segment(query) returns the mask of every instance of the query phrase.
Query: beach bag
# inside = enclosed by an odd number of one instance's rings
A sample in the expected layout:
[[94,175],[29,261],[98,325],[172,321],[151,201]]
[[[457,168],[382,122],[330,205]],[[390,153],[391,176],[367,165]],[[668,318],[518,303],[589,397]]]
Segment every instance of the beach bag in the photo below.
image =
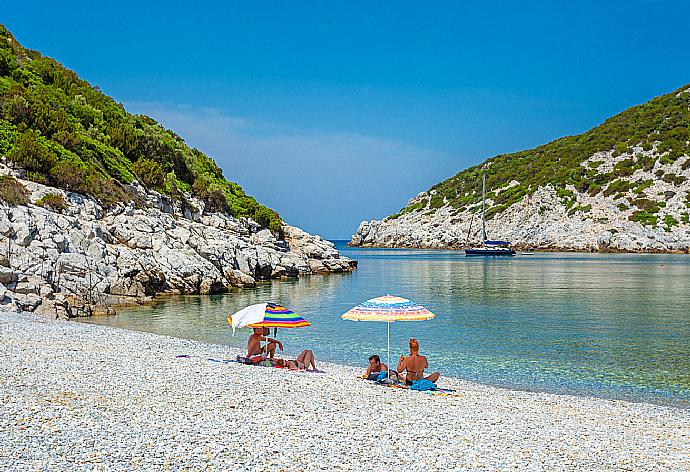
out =
[[397,380],[393,378],[384,377],[383,379],[377,381],[376,383],[380,385],[397,385],[401,383]]

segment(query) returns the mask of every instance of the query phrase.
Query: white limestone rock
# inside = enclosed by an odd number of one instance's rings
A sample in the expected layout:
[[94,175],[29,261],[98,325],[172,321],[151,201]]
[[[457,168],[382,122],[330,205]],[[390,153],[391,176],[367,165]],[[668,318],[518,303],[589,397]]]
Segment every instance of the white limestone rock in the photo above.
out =
[[[331,243],[288,225],[284,225],[284,239],[247,218],[236,219],[222,214],[203,214],[203,203],[186,194],[185,209],[178,203],[172,205],[168,198],[154,192],[148,193],[135,182],[131,189],[144,204],[140,208],[118,205],[106,212],[91,198],[19,179],[30,190],[32,202],[48,193],[62,193],[69,207],[60,213],[31,205],[11,208],[0,204],[0,245],[8,244],[12,253],[11,257],[0,256],[0,279],[5,291],[3,306],[15,305],[13,296],[21,298],[18,302],[23,309],[36,309],[45,302],[42,312],[67,317],[70,302],[79,306],[79,314],[90,314],[98,304],[128,300],[147,300],[158,293],[215,293],[233,286],[243,287],[255,285],[257,280],[320,272],[332,272],[355,269],[356,263],[340,256]],[[0,163],[0,173],[21,176]],[[39,278],[28,284],[22,277],[30,276]],[[322,260],[312,270],[310,260]],[[66,297],[64,307],[57,296]]]
[[[558,195],[557,191],[549,185],[536,189],[533,194],[489,218],[486,224],[489,238],[510,240],[517,248],[590,251],[653,252],[690,252],[690,223],[687,216],[690,211],[690,167],[686,166],[690,157],[685,155],[671,164],[663,164],[660,159],[651,170],[637,169],[632,175],[619,178],[636,186],[649,180],[652,184],[637,192],[625,191],[622,196],[615,192],[608,196],[603,193],[592,196],[570,186],[566,189],[573,193],[573,203]],[[361,222],[350,242],[351,246],[438,248],[459,248],[479,244],[481,240],[481,219],[475,212],[479,205],[471,206],[460,211],[447,205],[434,210],[427,208],[402,214],[394,218]],[[596,161],[599,173],[612,172],[616,163],[632,157],[625,153],[614,157],[613,152],[597,153],[582,162],[584,166]],[[633,213],[638,210],[634,201],[641,198],[654,202],[658,207],[656,225],[647,225],[633,219]],[[673,174],[679,178],[678,182],[670,183],[659,178],[658,174]],[[421,194],[410,201],[414,204],[428,201],[430,195]],[[637,148],[634,153],[653,156],[656,151]],[[487,207],[491,206],[490,197],[494,192],[488,192]],[[516,186],[515,180],[507,186]]]

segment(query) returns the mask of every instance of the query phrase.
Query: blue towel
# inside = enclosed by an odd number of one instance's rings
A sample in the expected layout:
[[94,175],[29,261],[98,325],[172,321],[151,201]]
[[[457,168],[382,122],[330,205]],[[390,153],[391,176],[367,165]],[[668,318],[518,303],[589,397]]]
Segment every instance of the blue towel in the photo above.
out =
[[437,390],[436,385],[432,382],[428,380],[424,379],[420,379],[412,382],[412,384],[409,388],[413,390],[422,391]]
[[378,381],[383,380],[383,379],[388,377],[388,372],[386,371],[380,371],[376,379],[376,381]]

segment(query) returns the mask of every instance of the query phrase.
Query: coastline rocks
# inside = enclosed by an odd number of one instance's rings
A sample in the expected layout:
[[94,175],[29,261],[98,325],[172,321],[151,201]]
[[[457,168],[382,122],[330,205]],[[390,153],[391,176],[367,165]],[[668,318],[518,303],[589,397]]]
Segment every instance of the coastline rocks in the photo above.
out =
[[[0,203],[0,257],[1,309],[33,311],[52,318],[63,318],[93,313],[114,304],[148,301],[158,293],[201,294],[221,293],[231,287],[251,287],[261,280],[310,274],[349,271],[356,268],[356,262],[341,256],[331,243],[287,224],[283,226],[283,238],[246,218],[237,219],[223,214],[203,215],[203,204],[191,199],[185,213],[189,218],[172,215],[173,208],[162,195],[145,193],[142,187],[136,187],[148,206],[138,207],[119,205],[107,213],[91,198],[20,179],[30,193],[32,203],[47,193],[62,194],[69,206],[61,213],[33,205],[12,207]],[[10,169],[0,164],[0,174],[13,174]]]
[[[651,170],[638,169],[630,176],[620,177],[609,185],[617,183],[622,190],[610,190],[605,187],[602,192],[592,196],[571,186],[558,190],[549,185],[537,189],[530,195],[489,217],[485,223],[489,239],[509,240],[518,249],[601,252],[667,252],[690,253],[690,156],[677,159],[673,164],[662,164],[660,160]],[[397,247],[458,249],[482,243],[480,202],[463,209],[456,209],[447,204],[438,208],[431,208],[431,195],[421,193],[412,203],[426,202],[426,207],[381,220],[363,221],[348,245],[368,247]],[[618,161],[631,157],[625,153],[615,157],[610,153],[596,153],[581,164],[586,167],[589,163],[597,164],[599,172],[610,172]],[[496,193],[489,191],[487,195],[487,209],[491,208]],[[658,175],[673,175],[675,180],[661,180]],[[515,181],[501,190],[515,185]],[[642,154],[646,152],[640,149],[635,152]]]
[[8,267],[0,266],[0,283],[5,284],[16,282],[18,277],[16,273],[12,269]]

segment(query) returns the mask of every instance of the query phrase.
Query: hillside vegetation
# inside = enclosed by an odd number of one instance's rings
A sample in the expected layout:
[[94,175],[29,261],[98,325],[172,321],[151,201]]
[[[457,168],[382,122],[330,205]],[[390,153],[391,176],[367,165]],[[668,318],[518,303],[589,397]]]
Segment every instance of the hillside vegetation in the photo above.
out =
[[183,191],[205,201],[207,211],[223,211],[237,217],[251,217],[261,225],[280,232],[281,220],[276,212],[257,203],[255,199],[245,194],[240,186],[225,179],[221,170],[213,160],[197,149],[188,147],[182,138],[147,116],[130,114],[118,103],[56,61],[21,46],[6,28],[0,24],[0,155],[5,155],[15,165],[26,170],[26,177],[34,181],[90,195],[106,206],[134,199],[125,186],[135,179],[149,189],[158,191],[184,204]]
[[[481,174],[487,174],[487,189],[499,190],[491,198],[492,207],[486,215],[490,218],[535,192],[540,187],[552,185],[569,207],[578,208],[572,192],[567,186],[572,185],[579,193],[597,196],[623,195],[627,192],[642,194],[643,190],[651,185],[652,181],[632,182],[628,179],[638,168],[649,172],[655,169],[657,179],[679,185],[686,181],[685,176],[667,172],[668,167],[685,155],[690,155],[690,85],[624,111],[585,133],[561,138],[536,148],[515,153],[498,155],[476,166],[469,168],[434,186],[420,198],[413,199],[400,213],[389,217],[393,220],[403,214],[416,211],[430,211],[446,206],[453,208],[457,215],[481,200]],[[655,212],[660,207],[644,198],[638,198],[629,203],[637,210],[629,218],[644,224],[656,224]],[[598,152],[612,152],[613,157],[624,157],[611,169],[602,173],[596,160],[586,161]],[[683,172],[690,167],[690,158],[678,161]]]

